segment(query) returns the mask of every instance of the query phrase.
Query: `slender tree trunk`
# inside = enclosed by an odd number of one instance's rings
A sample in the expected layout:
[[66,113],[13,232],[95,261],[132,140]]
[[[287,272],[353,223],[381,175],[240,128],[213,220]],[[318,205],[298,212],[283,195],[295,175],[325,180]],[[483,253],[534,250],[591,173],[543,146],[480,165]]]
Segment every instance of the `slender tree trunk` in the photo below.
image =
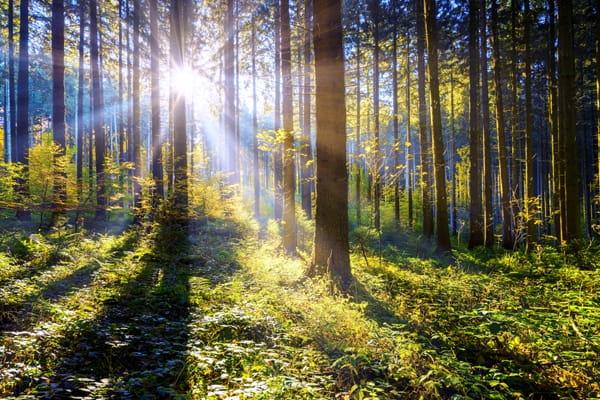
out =
[[132,137],[134,172],[134,203],[136,208],[141,207],[141,187],[140,180],[142,176],[141,141],[141,115],[140,82],[140,19],[141,17],[140,0],[133,0],[133,71],[132,94],[132,121],[133,127]]
[[523,207],[525,212],[526,232],[526,247],[529,249],[530,244],[536,241],[535,234],[535,226],[534,219],[538,218],[536,211],[535,201],[534,174],[533,168],[534,152],[532,136],[533,136],[533,106],[532,91],[531,68],[531,35],[530,31],[533,20],[531,13],[529,0],[524,0],[524,7],[525,11],[524,18],[524,33],[525,51],[524,55],[525,61],[525,120],[526,124],[525,131],[525,186]]
[[362,218],[361,211],[361,177],[362,173],[361,150],[361,70],[361,47],[360,10],[357,13],[357,24],[356,41],[357,39],[356,56],[356,151],[355,157],[356,171],[355,193],[356,203],[356,211],[357,225],[360,226]]
[[284,137],[283,140],[283,247],[288,254],[295,254],[297,243],[295,206],[295,179],[293,123],[293,100],[291,66],[291,46],[290,29],[289,0],[281,0],[281,51],[282,79],[283,83],[282,92],[283,130]]
[[437,247],[439,251],[446,252],[450,250],[450,239],[449,235],[445,168],[444,149],[442,130],[441,110],[439,88],[438,61],[438,31],[436,18],[437,12],[436,0],[424,0],[425,21],[428,56],[428,75],[429,81],[432,134],[433,163],[435,178],[436,206],[437,210],[436,217],[436,227]]
[[312,218],[312,196],[311,192],[312,182],[310,163],[312,159],[311,136],[311,94],[312,52],[311,39],[312,1],[308,0],[305,3],[304,24],[305,28],[304,37],[304,74],[303,97],[304,108],[303,115],[299,118],[303,118],[303,139],[301,145],[301,191],[302,207],[308,219]]
[[78,55],[79,56],[78,75],[77,104],[77,137],[76,141],[77,153],[76,173],[77,183],[77,197],[79,202],[82,202],[83,188],[83,168],[84,124],[84,106],[83,102],[85,78],[84,61],[85,22],[85,8],[87,5],[86,1],[81,1],[79,4],[79,32]]
[[564,162],[563,160],[565,179],[565,209],[566,213],[565,238],[570,244],[581,237],[580,218],[579,185],[578,160],[576,120],[575,79],[573,24],[573,5],[571,0],[561,0],[558,4],[559,25],[558,34],[559,70],[559,130],[560,142],[564,143]]
[[99,60],[99,39],[97,9],[97,0],[90,0],[90,59],[91,65],[92,87],[93,133],[95,137],[95,150],[96,190],[96,200],[97,204],[96,215],[96,219],[104,219],[106,215],[105,176],[104,175],[105,141],[104,128],[104,103],[101,88],[101,82]]
[[[187,219],[188,207],[188,174],[186,126],[186,99],[184,95],[179,93],[172,94],[173,102],[173,157],[174,179],[174,204],[176,213],[176,217],[180,223],[185,223]],[[171,63],[175,71],[183,70],[185,66],[185,56],[187,29],[186,0],[171,0],[171,23],[170,27],[171,41]]]
[[[28,183],[28,173],[29,125],[28,115],[29,111],[29,0],[21,0],[20,7],[20,27],[17,93],[17,102],[18,106],[17,111],[16,141],[17,145],[15,161],[24,165],[23,175],[17,181],[17,190],[21,196],[27,197],[29,192]],[[24,208],[17,211],[17,218],[27,221],[30,217],[30,211]]]
[[485,243],[486,247],[492,247],[494,243],[493,231],[492,194],[492,171],[491,148],[491,143],[489,103],[488,84],[488,63],[487,54],[488,50],[487,33],[486,0],[481,0],[479,12],[480,12],[480,33],[481,45],[480,52],[481,74],[481,105],[482,123],[483,145],[484,152],[483,163],[484,208],[485,236]]
[[479,97],[479,79],[480,75],[479,66],[480,65],[478,47],[478,40],[479,0],[469,0],[469,67],[470,89],[470,158],[471,162],[470,175],[470,231],[469,248],[473,248],[484,244],[484,216],[482,206],[482,187],[481,166],[482,162],[481,155],[482,150],[481,139]]
[[[280,4],[280,0],[276,0],[275,9],[274,33],[275,59],[275,84],[274,127],[278,138],[281,127],[281,50],[280,45],[281,39]],[[276,220],[281,220],[283,211],[283,170],[282,147],[278,140],[276,140],[275,149],[273,153],[274,187],[274,216]]]
[[511,110],[511,193],[512,210],[513,244],[517,240],[516,236],[519,218],[520,182],[519,153],[518,148],[519,138],[518,115],[518,58],[517,45],[518,45],[516,32],[517,28],[517,15],[518,17],[517,4],[518,0],[511,0],[511,41],[512,45],[511,52],[511,87],[512,91],[511,95],[512,99]]
[[64,0],[52,0],[52,37],[51,41],[52,51],[52,77],[53,85],[52,96],[53,100],[52,113],[52,122],[54,142],[58,147],[55,157],[55,166],[57,173],[54,182],[54,211],[57,212],[64,208],[66,200],[66,165],[62,165],[66,150],[65,117],[65,84],[64,73],[65,69],[64,56]]
[[450,118],[451,140],[451,152],[450,156],[451,160],[452,182],[451,205],[451,215],[452,235],[456,235],[457,231],[457,196],[456,183],[457,185],[456,176],[456,143],[455,120],[454,87],[454,78],[452,68],[450,74]]
[[432,177],[429,151],[430,147],[430,143],[427,122],[427,115],[425,71],[425,36],[423,0],[415,0],[416,4],[417,50],[418,88],[419,110],[419,131],[421,159],[421,181],[422,203],[423,232],[425,236],[429,238],[433,236],[434,232],[433,217],[433,206],[431,200]]
[[500,182],[500,194],[501,198],[503,227],[502,234],[502,246],[507,249],[512,249],[513,245],[511,232],[510,199],[510,194],[508,168],[508,163],[506,151],[506,143],[504,117],[504,107],[502,89],[501,62],[498,26],[498,9],[497,0],[492,0],[491,9],[492,15],[491,26],[492,30],[493,46],[494,80],[496,123],[496,127],[498,147],[499,168]]
[[224,55],[224,87],[225,91],[224,96],[224,118],[225,128],[224,147],[222,150],[224,159],[224,171],[229,175],[228,179],[230,183],[236,183],[234,170],[236,154],[235,113],[235,92],[234,81],[235,77],[234,52],[234,0],[227,0],[227,6],[224,23],[225,36]]
[[251,63],[252,85],[252,118],[253,140],[253,176],[254,198],[254,213],[256,218],[260,218],[260,186],[259,163],[258,133],[257,110],[257,99],[256,76],[256,33],[255,18],[253,14],[252,19],[251,42]]
[[341,17],[341,0],[314,0],[315,17],[313,34],[315,54],[317,144],[316,149],[316,206],[314,252],[312,273],[319,267],[326,268],[343,289],[347,289],[352,279],[349,259],[348,228],[348,179],[346,167],[346,132],[343,37]]
[[[118,0],[118,13],[119,11],[118,22],[119,35],[118,42],[119,49],[118,58],[119,69],[118,74],[118,116],[118,142],[119,164],[121,165],[128,160],[125,153],[125,143],[126,141],[125,136],[124,113],[124,96],[123,57],[123,27],[122,14],[123,4],[122,0]],[[125,171],[121,170],[119,174],[119,183],[120,189],[123,193],[125,190]],[[125,208],[126,198],[123,197],[122,203]]]
[[599,192],[600,190],[600,0],[597,0],[596,3],[596,116],[597,120],[596,125],[596,131],[598,151],[597,169],[597,182]]
[[164,197],[163,175],[162,154],[160,107],[160,74],[159,67],[160,55],[159,36],[158,17],[157,0],[150,0],[150,32],[151,72],[151,130],[152,152],[152,172],[154,180],[156,198],[160,200]]
[[[394,21],[392,39],[392,97],[393,109],[392,113],[394,142],[393,146],[394,162],[394,217],[395,224],[399,229],[400,225],[400,195],[399,191],[400,171],[400,149],[398,111],[398,79],[397,44],[398,38],[397,25],[397,21]],[[397,9],[397,5],[394,1],[392,13],[397,17],[396,13]]]
[[411,92],[410,88],[411,84],[410,75],[411,77],[410,60],[410,39],[409,32],[407,32],[406,37],[406,116],[407,120],[406,125],[406,146],[405,150],[406,154],[405,158],[406,166],[406,182],[408,201],[408,225],[411,229],[413,226],[413,187],[411,175],[412,165],[414,162],[414,156],[412,150],[411,125]]
[[381,214],[380,210],[381,192],[381,183],[382,161],[380,145],[380,126],[379,103],[379,56],[380,52],[379,43],[379,18],[380,8],[378,0],[369,0],[369,4],[373,26],[373,35],[374,39],[373,50],[373,103],[374,125],[374,137],[375,141],[374,148],[375,153],[374,158],[374,165],[372,166],[373,184],[373,223],[376,230],[381,230]]
[[10,134],[10,149],[11,161],[15,161],[17,153],[17,141],[16,118],[17,113],[16,106],[15,84],[14,51],[14,5],[13,0],[8,0],[8,7],[8,72],[9,110],[9,116],[10,120],[9,124]]

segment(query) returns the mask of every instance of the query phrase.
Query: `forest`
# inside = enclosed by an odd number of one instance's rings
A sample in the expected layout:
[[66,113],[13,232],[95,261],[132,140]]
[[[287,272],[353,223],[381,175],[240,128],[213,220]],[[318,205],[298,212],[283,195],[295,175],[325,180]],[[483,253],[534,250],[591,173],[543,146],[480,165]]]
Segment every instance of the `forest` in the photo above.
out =
[[0,398],[15,399],[568,399],[600,399],[600,0],[0,0]]

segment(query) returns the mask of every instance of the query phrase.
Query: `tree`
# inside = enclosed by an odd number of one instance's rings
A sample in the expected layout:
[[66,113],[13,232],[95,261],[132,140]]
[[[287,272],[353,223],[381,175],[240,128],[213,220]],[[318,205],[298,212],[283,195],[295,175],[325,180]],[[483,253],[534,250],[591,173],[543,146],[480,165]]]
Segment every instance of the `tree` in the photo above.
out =
[[8,105],[9,113],[10,149],[11,161],[15,161],[15,157],[17,153],[16,111],[15,86],[14,55],[14,5],[13,0],[8,0],[8,22],[7,20],[8,27],[8,79],[9,101]]
[[[29,0],[21,0],[20,7],[20,23],[18,72],[17,91],[17,122],[16,131],[16,153],[15,161],[24,165],[23,175],[18,180],[18,191],[23,197],[28,195],[28,167],[29,127],[29,21]],[[19,209],[16,214],[20,219],[25,220],[30,219],[30,212],[26,209]]]
[[160,55],[159,36],[158,21],[157,0],[150,0],[150,51],[151,55],[150,59],[151,77],[151,130],[152,152],[152,172],[154,180],[156,198],[161,200],[164,196],[163,175],[162,152],[162,145],[160,129],[161,128],[160,109],[160,76],[159,65]]
[[64,0],[52,0],[52,37],[51,41],[52,51],[52,76],[53,86],[52,95],[53,99],[52,114],[53,135],[55,143],[58,147],[58,151],[55,155],[58,159],[55,164],[59,171],[54,182],[55,198],[54,208],[56,212],[66,201],[66,172],[61,164],[66,151],[65,122],[65,86],[64,82],[65,78],[64,73],[65,69],[64,54],[64,37],[65,33],[64,18]]
[[361,157],[361,72],[361,37],[360,8],[357,9],[356,34],[356,151],[355,149],[356,169],[355,196],[356,200],[356,215],[357,223],[360,227],[362,218],[361,211],[361,176],[362,172],[360,155]]
[[256,65],[256,35],[255,18],[253,13],[252,19],[251,42],[251,64],[252,86],[252,121],[253,143],[253,176],[254,198],[254,212],[257,219],[260,215],[260,186],[259,163],[258,133],[257,110]]
[[533,144],[533,107],[532,90],[531,67],[531,35],[530,31],[533,20],[531,15],[530,4],[529,0],[524,0],[524,33],[525,51],[524,55],[525,79],[525,177],[523,209],[525,215],[526,231],[526,247],[529,248],[530,244],[535,241],[535,227],[534,223],[535,213],[535,198],[533,168],[534,153]]
[[77,98],[77,136],[76,140],[77,154],[76,172],[77,184],[77,190],[78,200],[82,201],[83,185],[83,161],[84,111],[83,96],[84,98],[85,70],[84,64],[85,18],[85,8],[87,5],[85,1],[81,1],[79,4],[79,31],[78,54],[78,75]]
[[370,0],[369,5],[371,16],[373,31],[373,103],[374,125],[374,141],[375,163],[373,174],[373,223],[376,230],[381,230],[381,214],[380,210],[381,192],[381,159],[380,139],[379,84],[379,56],[380,50],[379,37],[380,11],[379,0]]
[[316,203],[314,252],[311,271],[313,274],[326,268],[343,289],[347,289],[352,279],[349,256],[348,231],[348,179],[346,167],[346,131],[343,41],[340,0],[314,0],[314,17],[313,36],[315,57],[316,107]]
[[[596,3],[596,109],[597,121],[596,123],[598,148],[600,149],[600,0],[597,0]],[[597,175],[599,190],[600,188],[600,150],[598,153],[598,168]]]
[[434,233],[433,214],[431,199],[432,178],[431,173],[430,155],[429,153],[430,145],[427,121],[427,110],[425,80],[425,37],[423,0],[415,0],[416,4],[417,50],[418,90],[419,133],[421,160],[421,182],[422,204],[423,232],[426,237],[432,237]]
[[566,213],[565,234],[565,240],[571,243],[580,238],[580,215],[578,158],[576,122],[575,81],[574,50],[572,4],[572,0],[560,0],[558,4],[558,22],[559,84],[559,139],[564,147],[563,161],[565,178],[565,209]]
[[132,94],[132,137],[134,172],[134,203],[138,209],[141,205],[141,186],[140,181],[142,177],[141,140],[141,112],[140,89],[140,19],[141,17],[140,0],[133,0],[133,71]]
[[312,217],[311,178],[310,167],[310,162],[312,158],[311,137],[311,80],[312,66],[311,68],[312,59],[311,32],[310,28],[312,17],[312,0],[305,0],[304,25],[305,29],[304,34],[304,69],[303,102],[304,107],[302,119],[303,134],[300,153],[301,159],[301,193],[302,207],[308,219]]
[[408,204],[408,213],[407,218],[409,227],[413,227],[413,186],[411,180],[411,174],[412,168],[411,161],[413,161],[411,131],[411,92],[410,87],[411,83],[410,78],[411,74],[410,63],[410,39],[409,32],[407,32],[406,39],[406,116],[407,120],[406,125],[406,133],[405,178],[407,190]]
[[437,12],[436,0],[424,0],[426,35],[428,58],[428,76],[429,80],[432,133],[433,163],[435,178],[436,204],[436,228],[437,246],[439,251],[445,252],[450,250],[450,241],[448,223],[447,199],[445,169],[444,148],[442,134],[441,112],[439,88],[438,55],[438,31],[436,18]]
[[291,63],[291,48],[290,29],[289,0],[281,0],[281,16],[280,20],[281,26],[281,41],[282,89],[283,133],[283,247],[288,254],[295,254],[297,242],[295,206],[295,164],[293,128],[293,109]]
[[470,193],[470,229],[469,248],[473,248],[484,244],[484,220],[481,191],[482,186],[481,173],[481,141],[479,97],[479,70],[478,33],[478,4],[479,0],[469,0],[469,76],[470,88],[469,95],[470,109],[469,118],[470,134],[469,145],[471,165],[469,177]]
[[282,217],[283,211],[283,164],[281,146],[279,143],[279,131],[281,128],[281,44],[281,33],[280,0],[275,0],[274,34],[275,58],[274,67],[275,71],[274,83],[275,87],[274,108],[274,128],[277,137],[273,157],[274,187],[274,218],[279,221]]
[[90,54],[92,89],[92,105],[93,133],[95,138],[96,200],[97,205],[96,212],[96,218],[101,219],[105,218],[106,212],[105,179],[104,173],[105,151],[104,118],[104,102],[101,87],[101,83],[99,57],[99,39],[97,9],[97,0],[90,0]]
[[519,139],[518,112],[518,53],[517,49],[518,43],[516,35],[518,19],[517,4],[518,0],[511,0],[511,35],[510,33],[511,47],[511,157],[511,189],[512,211],[513,241],[516,241],[516,229],[519,211],[519,203],[520,181],[521,175],[519,171],[518,149]]
[[487,55],[488,51],[487,34],[486,0],[481,0],[479,12],[480,14],[480,33],[481,45],[480,49],[481,77],[481,104],[482,124],[483,146],[484,153],[483,162],[484,209],[485,237],[485,245],[489,247],[493,246],[493,226],[492,203],[492,171],[491,148],[491,137],[489,119],[490,121],[489,105],[488,82],[488,62]]
[[498,7],[497,0],[491,0],[491,22],[493,49],[494,79],[495,101],[496,127],[498,147],[500,191],[502,214],[502,246],[507,249],[512,249],[513,245],[511,231],[511,224],[510,193],[508,169],[508,163],[506,151],[506,143],[504,117],[504,106],[502,90],[502,73],[499,36],[498,27]]
[[394,145],[393,144],[395,176],[394,181],[394,220],[398,228],[400,224],[400,207],[399,184],[400,156],[399,125],[398,116],[399,112],[398,107],[398,65],[397,54],[398,36],[397,27],[398,23],[397,6],[396,2],[392,3],[394,19],[392,30],[392,100],[393,108],[392,112]]

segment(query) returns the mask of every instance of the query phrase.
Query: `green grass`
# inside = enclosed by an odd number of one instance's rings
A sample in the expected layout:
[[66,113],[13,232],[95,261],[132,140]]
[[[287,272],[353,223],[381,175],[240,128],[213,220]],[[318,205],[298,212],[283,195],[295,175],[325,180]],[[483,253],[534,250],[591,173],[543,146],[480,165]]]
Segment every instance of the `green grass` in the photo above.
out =
[[495,398],[590,398],[599,397],[600,291],[597,248],[590,248],[576,256],[566,256],[551,247],[540,247],[528,255],[498,251],[455,249],[452,257],[437,258],[430,245],[415,233],[395,232],[391,223],[380,237],[364,227],[353,232],[351,260],[356,281],[348,295],[340,294],[324,279],[307,279],[304,274],[312,224],[303,220],[302,257],[291,260],[280,253],[277,227],[271,224],[261,231],[234,199],[182,230],[166,223],[146,225],[119,233],[101,234],[88,231],[72,235],[62,231],[33,235],[16,229],[0,245],[0,396],[33,397],[149,398],[238,399]]

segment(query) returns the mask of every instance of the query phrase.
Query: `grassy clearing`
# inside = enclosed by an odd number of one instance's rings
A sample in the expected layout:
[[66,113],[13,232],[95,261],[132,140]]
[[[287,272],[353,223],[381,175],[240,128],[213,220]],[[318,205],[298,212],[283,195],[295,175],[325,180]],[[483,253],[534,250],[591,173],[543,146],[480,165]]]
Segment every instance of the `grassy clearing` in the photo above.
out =
[[[2,242],[0,284],[0,395],[4,397],[171,398],[217,399],[444,398],[597,398],[599,389],[600,303],[597,255],[592,248],[578,257],[592,261],[588,268],[574,268],[575,261],[542,246],[531,255],[454,250],[453,259],[437,259],[423,239],[407,234],[385,233],[381,238],[362,228],[354,232],[352,260],[356,282],[349,297],[335,292],[325,279],[305,279],[305,261],[286,258],[278,252],[279,239],[272,224],[261,233],[240,207],[226,207],[191,224],[185,232],[157,224],[110,234],[56,232],[32,237],[18,232]],[[310,231],[310,223],[303,221],[303,230]]]

